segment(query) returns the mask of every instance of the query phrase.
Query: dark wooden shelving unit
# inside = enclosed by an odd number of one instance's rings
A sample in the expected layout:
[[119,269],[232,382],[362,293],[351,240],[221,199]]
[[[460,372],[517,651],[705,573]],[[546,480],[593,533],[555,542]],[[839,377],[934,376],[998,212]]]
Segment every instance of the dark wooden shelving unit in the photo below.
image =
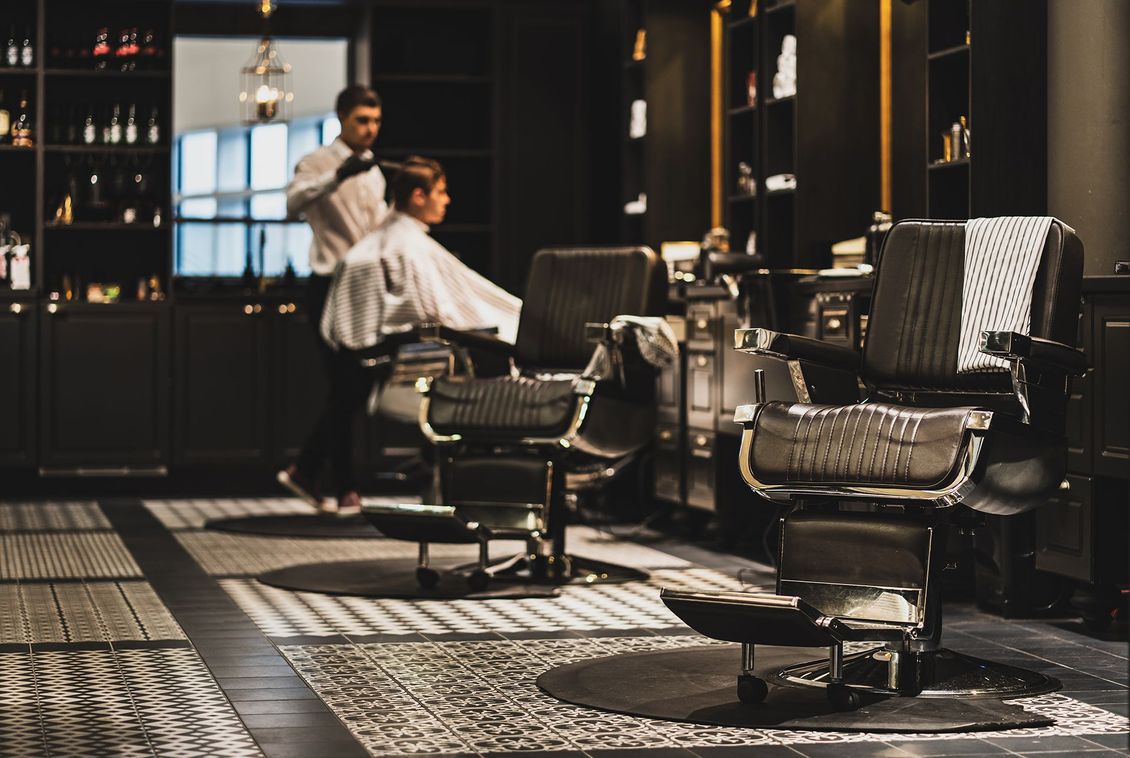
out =
[[[961,219],[986,216],[1040,214],[1046,212],[1047,178],[1047,0],[928,0],[911,5],[893,4],[892,21],[893,120],[892,127],[893,176],[892,191],[895,218],[927,217]],[[970,133],[968,158],[963,145],[948,162],[943,160],[943,136],[964,116]]]
[[[678,0],[623,0],[620,9],[620,50],[622,69],[620,84],[620,127],[623,145],[620,156],[620,240],[626,243],[645,243],[658,251],[662,242],[699,239],[709,226],[709,90],[700,84],[709,81],[709,3]],[[646,102],[646,133],[640,137],[630,136],[632,103],[638,99]],[[638,31],[646,31],[645,57],[641,60],[632,59]],[[623,206],[639,200],[641,193],[648,199],[645,213],[629,213]]]
[[[724,164],[725,224],[731,235],[732,251],[757,251],[774,271],[794,271],[829,266],[831,243],[862,234],[879,202],[879,3],[873,0],[802,0],[755,4],[752,17],[750,0],[732,2],[724,27]],[[797,94],[773,97],[773,81],[785,35],[797,37]],[[740,162],[750,165],[756,186],[755,197],[746,198],[738,186]],[[776,174],[794,174],[797,188],[766,191],[765,179]],[[751,77],[756,99],[751,104]]]

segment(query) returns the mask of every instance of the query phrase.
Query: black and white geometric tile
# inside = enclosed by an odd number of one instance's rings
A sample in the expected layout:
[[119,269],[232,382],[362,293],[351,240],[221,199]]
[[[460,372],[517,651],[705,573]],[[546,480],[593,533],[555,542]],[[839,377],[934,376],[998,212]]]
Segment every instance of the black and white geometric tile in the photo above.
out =
[[[145,507],[169,530],[203,529],[208,520],[268,515],[309,515],[314,512],[309,505],[296,498],[195,498],[191,499],[165,499],[144,501]],[[385,504],[407,502],[419,502],[420,498],[412,495],[396,496],[367,496],[362,501]]]
[[140,570],[117,534],[112,532],[89,531],[91,532],[0,532],[0,580],[90,578],[140,578]]
[[585,586],[563,586],[558,597],[471,601],[463,600],[440,602],[334,596],[281,590],[250,579],[224,579],[219,582],[243,610],[269,637],[424,633],[423,634],[583,631],[609,629],[671,629],[685,626],[659,601],[660,588],[738,591],[744,588],[733,576],[711,569],[655,569],[647,582]]
[[[693,635],[467,641],[344,645],[282,645],[279,650],[365,746],[379,756],[437,752],[515,752],[519,751],[672,748],[862,742],[875,741],[876,735],[715,727],[650,720],[576,707],[545,695],[532,684],[537,676],[553,666],[604,655],[702,645],[706,639]],[[1018,701],[1025,709],[1057,718],[1056,726],[1037,729],[1011,730],[993,735],[1005,744],[1011,739],[1125,732],[1126,717],[1058,694]],[[969,735],[884,735],[882,741],[956,739]]]
[[76,531],[111,530],[111,525],[94,501],[68,501],[34,502],[7,501],[0,504],[0,532],[39,531]]
[[95,755],[257,756],[262,755],[199,657],[190,649],[119,650],[70,650],[0,653],[0,707],[3,711],[3,751],[10,754]]
[[[248,535],[205,530],[174,532],[177,540],[211,576],[248,576],[305,563],[328,561],[407,559],[416,560],[418,549],[416,543],[373,536],[373,540],[355,539],[313,539]],[[643,568],[690,567],[690,562],[648,547],[613,541],[589,528],[571,527],[568,534],[570,552],[590,558]],[[456,565],[476,559],[477,549],[474,545],[432,544],[431,557],[435,566]],[[520,541],[507,540],[491,542],[491,556],[501,557],[523,552],[526,546]]]
[[0,644],[21,644],[55,642],[127,641],[184,639],[184,634],[146,581],[94,582],[73,581],[69,582],[0,583]]

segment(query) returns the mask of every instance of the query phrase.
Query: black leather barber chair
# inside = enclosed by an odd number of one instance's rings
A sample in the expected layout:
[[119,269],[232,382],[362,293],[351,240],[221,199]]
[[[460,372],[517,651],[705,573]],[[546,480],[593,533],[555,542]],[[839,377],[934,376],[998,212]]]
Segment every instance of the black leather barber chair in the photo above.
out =
[[[1084,354],[1074,348],[1080,304],[1082,245],[1070,227],[1054,221],[1045,243],[1033,291],[1030,335],[981,331],[980,351],[1004,358],[1011,369],[957,374],[958,335],[962,317],[965,223],[905,221],[894,226],[885,242],[863,355],[822,342],[760,329],[739,329],[734,336],[737,350],[786,362],[800,402],[764,402],[764,389],[754,386],[757,403],[737,408],[735,420],[743,425],[739,464],[743,478],[760,496],[790,505],[781,522],[776,594],[662,591],[664,603],[691,627],[707,636],[743,644],[737,694],[744,703],[760,702],[767,694],[767,683],[753,674],[755,645],[828,647],[829,659],[789,667],[770,677],[777,684],[824,687],[833,705],[846,710],[860,705],[860,695],[1012,697],[1056,690],[1059,682],[1039,674],[968,657],[943,649],[939,574],[944,568],[944,541],[951,524],[974,525],[978,513],[1013,515],[1040,506],[1060,487],[1065,475],[1065,412],[1068,378],[1086,370]],[[845,655],[844,643],[859,643],[864,650]]]
[[[429,565],[428,543],[479,544],[479,560],[466,574],[471,590],[483,590],[493,578],[508,576],[524,581],[561,583],[577,577],[590,582],[644,578],[645,573],[571,556],[566,552],[565,533],[569,502],[613,478],[652,439],[656,417],[655,369],[642,360],[630,330],[615,332],[608,324],[621,315],[647,316],[660,313],[666,293],[665,268],[648,247],[540,250],[532,262],[515,345],[486,336],[439,329],[432,337],[461,349],[508,356],[511,370],[503,376],[440,376],[421,380],[420,428],[436,448],[435,505],[365,505],[362,512],[384,535],[420,543],[417,577],[422,588],[436,585],[440,574]],[[526,552],[492,565],[488,551],[490,540],[517,539],[526,541]],[[608,359],[603,377],[584,373],[597,345],[603,344]]]

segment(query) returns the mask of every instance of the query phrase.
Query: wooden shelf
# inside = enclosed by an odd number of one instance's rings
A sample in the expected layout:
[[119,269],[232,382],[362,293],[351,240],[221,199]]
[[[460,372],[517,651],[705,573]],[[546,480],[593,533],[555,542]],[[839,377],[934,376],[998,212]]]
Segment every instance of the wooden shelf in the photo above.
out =
[[455,84],[489,84],[493,83],[493,77],[484,75],[438,74],[377,74],[372,77],[375,84],[390,83]]
[[746,16],[736,20],[727,22],[727,28],[734,30],[752,26],[757,22],[758,18],[757,16]]
[[765,103],[766,107],[784,103],[793,103],[796,99],[796,95],[794,94],[780,98],[766,98]]
[[0,68],[0,76],[35,76],[41,69],[37,66],[31,67],[6,67]]
[[134,145],[47,145],[44,148],[46,152],[52,153],[81,154],[105,154],[126,155],[130,154],[143,155],[152,155],[169,153],[171,148],[167,146]]
[[937,60],[961,54],[965,54],[969,52],[970,46],[964,44],[939,50],[928,54],[928,60]]
[[33,156],[35,152],[35,147],[19,147],[8,144],[0,145],[0,153],[25,153]]
[[732,195],[728,197],[728,202],[732,204],[736,204],[755,200],[757,196],[756,194],[743,194],[741,195]]
[[111,78],[166,79],[171,78],[171,70],[144,70],[124,71],[113,69],[98,70],[90,69],[47,68],[44,72],[48,77]]
[[58,224],[44,224],[44,231],[119,231],[142,232],[164,232],[171,230],[171,225],[167,224],[157,227],[142,223],[128,224],[117,222],[76,222],[68,225]]
[[736,116],[749,114],[755,112],[758,106],[754,105],[747,105],[745,106],[735,107],[727,110],[728,116]]
[[930,171],[961,166],[968,166],[970,163],[970,159],[966,158],[956,160],[932,162],[927,166]]

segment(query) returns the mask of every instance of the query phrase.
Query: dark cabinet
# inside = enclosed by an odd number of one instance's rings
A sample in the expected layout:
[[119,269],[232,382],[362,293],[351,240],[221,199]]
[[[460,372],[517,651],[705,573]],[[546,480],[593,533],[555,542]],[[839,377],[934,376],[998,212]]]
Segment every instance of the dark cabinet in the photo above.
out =
[[1096,300],[1093,307],[1092,320],[1094,381],[1096,385],[1093,439],[1093,466],[1096,474],[1126,479],[1130,477],[1130,385],[1130,309],[1124,299],[1103,298]]
[[174,367],[176,393],[174,461],[180,464],[250,464],[279,465],[294,459],[323,406],[327,384],[315,341],[304,310],[293,302],[267,303],[255,301],[224,303],[186,304],[177,306]]
[[265,462],[269,454],[269,422],[270,324],[262,303],[233,303],[177,306],[174,360],[176,382],[174,463],[232,463]]
[[302,306],[287,302],[274,306],[269,382],[272,390],[272,458],[279,463],[289,462],[298,456],[306,436],[313,427],[324,404],[328,386],[322,361],[308,317]]
[[110,306],[90,304],[51,303],[41,306],[41,340],[39,441],[41,472],[98,473],[99,468],[163,472],[168,459],[169,413],[169,373],[168,369],[169,307],[155,304],[118,304]]
[[36,434],[35,424],[36,330],[37,313],[31,302],[11,302],[0,305],[0,355],[4,356],[5,367],[0,372],[0,395],[7,409],[0,427],[0,465],[26,465],[34,462]]

